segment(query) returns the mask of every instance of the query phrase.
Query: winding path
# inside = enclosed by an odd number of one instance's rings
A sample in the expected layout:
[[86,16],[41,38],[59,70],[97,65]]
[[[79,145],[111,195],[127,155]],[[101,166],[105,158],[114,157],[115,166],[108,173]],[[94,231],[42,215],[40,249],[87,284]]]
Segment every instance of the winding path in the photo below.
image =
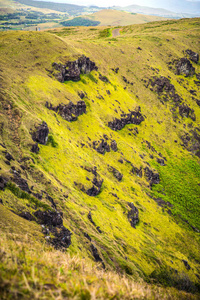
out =
[[113,29],[112,32],[112,37],[116,37],[120,35],[120,30],[118,27],[117,29]]

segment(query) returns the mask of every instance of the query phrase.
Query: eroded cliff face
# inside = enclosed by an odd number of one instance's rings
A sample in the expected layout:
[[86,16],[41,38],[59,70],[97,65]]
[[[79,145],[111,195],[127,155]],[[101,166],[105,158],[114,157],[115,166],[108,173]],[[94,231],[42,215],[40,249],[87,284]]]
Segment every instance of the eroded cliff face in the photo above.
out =
[[[197,235],[200,227],[198,215],[199,209],[200,105],[198,48],[193,49],[184,38],[180,51],[174,52],[174,44],[179,42],[168,37],[166,31],[161,33],[162,43],[169,45],[163,49],[147,34],[145,39],[137,39],[131,30],[137,30],[129,27],[124,29],[124,40],[120,36],[115,40],[106,39],[101,42],[97,35],[91,44],[89,38],[82,43],[71,41],[78,53],[88,53],[88,57],[84,56],[69,61],[65,60],[69,42],[59,41],[51,34],[42,33],[41,50],[37,50],[33,56],[33,49],[29,45],[37,45],[37,37],[32,33],[23,33],[27,38],[22,54],[19,50],[22,45],[22,33],[17,33],[21,40],[16,40],[15,36],[9,37],[5,55],[12,55],[12,44],[16,42],[17,60],[23,62],[23,71],[16,66],[15,60],[7,71],[8,64],[1,62],[2,110],[0,116],[0,146],[2,167],[0,171],[0,204],[13,213],[13,219],[17,215],[28,223],[35,225],[41,234],[43,241],[57,249],[64,251],[69,248],[72,253],[79,253],[100,263],[102,268],[114,268],[134,275],[149,276],[162,265],[172,268],[181,276],[183,269],[194,283],[199,275],[196,249],[198,245]],[[49,47],[49,53],[43,54],[47,42],[55,46]],[[63,64],[53,63],[53,70],[49,71],[52,66],[52,61],[67,61]],[[193,267],[192,271],[183,260]],[[181,32],[177,31],[176,40]],[[93,32],[88,29],[88,36]],[[101,50],[98,43],[103,43]]]
[[55,77],[61,82],[72,80],[73,81],[79,81],[80,79],[80,75],[83,74],[87,74],[94,70],[98,70],[98,68],[95,64],[95,63],[91,61],[89,57],[86,57],[83,55],[74,61],[69,61],[64,65],[56,63],[56,62],[52,64],[53,68],[57,71],[59,71],[59,72],[55,74]]

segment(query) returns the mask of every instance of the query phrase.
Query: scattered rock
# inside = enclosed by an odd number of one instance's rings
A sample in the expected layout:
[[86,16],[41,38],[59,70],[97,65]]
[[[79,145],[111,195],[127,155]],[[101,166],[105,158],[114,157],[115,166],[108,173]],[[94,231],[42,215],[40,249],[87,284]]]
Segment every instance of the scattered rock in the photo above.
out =
[[64,223],[63,222],[62,218],[61,213],[60,213],[56,211],[43,211],[39,210],[35,212],[34,215],[38,220],[39,223],[42,224],[47,225],[49,227],[53,227],[60,226]]
[[112,150],[116,152],[118,148],[117,147],[117,143],[114,139],[113,141],[112,139],[111,144],[110,146]]
[[193,51],[189,49],[188,48],[185,52],[189,55],[189,57],[193,62],[198,63],[199,59],[199,54],[194,52],[195,51]]
[[92,188],[91,188],[86,191],[87,195],[92,196],[97,196],[100,192],[103,181],[102,179],[98,180],[97,177],[95,177],[92,182],[93,184]]
[[160,96],[162,93],[162,100],[167,101],[170,99],[174,101],[172,102],[179,103],[181,102],[181,98],[176,92],[175,88],[173,84],[171,84],[169,79],[163,76],[159,76],[161,77],[153,77],[153,78],[149,80],[149,83]]
[[9,161],[14,160],[13,156],[9,153],[7,152],[5,156],[5,158]]
[[128,213],[128,219],[132,227],[135,228],[136,225],[139,221],[139,212],[137,208],[136,208],[132,202],[129,202],[127,203],[130,208],[131,208]]
[[14,177],[12,179],[13,183],[14,181],[16,185],[22,190],[28,193],[32,193],[31,192],[28,185],[27,180],[21,177],[21,176],[18,172],[14,172]]
[[88,218],[90,222],[94,225],[99,233],[103,233],[102,232],[99,226],[96,226],[95,222],[93,221],[91,212],[88,213]]
[[182,260],[182,261],[184,264],[187,270],[190,270],[191,268],[187,261],[186,260]]
[[79,81],[80,79],[80,74],[87,74],[94,70],[98,70],[98,69],[94,62],[93,62],[88,58],[83,55],[74,61],[68,61],[65,65],[54,63],[52,65],[54,69],[58,71],[59,72],[55,74],[55,77],[61,82],[72,80],[73,81]]
[[51,103],[46,102],[45,106],[49,109],[54,111],[59,114],[60,114],[63,119],[69,121],[76,121],[78,117],[79,116],[86,112],[86,105],[84,101],[82,100],[81,100],[76,103],[78,104],[72,104],[74,103],[70,101],[68,104],[59,104],[58,106],[54,107],[53,107]]
[[90,222],[96,227],[96,225],[93,220],[92,217],[91,211],[90,211],[87,216]]
[[185,104],[183,104],[179,106],[179,114],[183,117],[188,117],[186,118],[190,117],[194,122],[196,119],[196,117],[193,109],[192,109]]
[[90,235],[86,233],[86,232],[84,232],[84,236],[90,241],[92,240],[90,236],[88,236]]
[[113,130],[118,131],[116,130],[120,130],[126,126],[124,125],[130,124],[134,124],[138,125],[141,124],[142,121],[144,121],[144,118],[140,111],[140,107],[139,107],[134,111],[132,111],[128,114],[123,114],[121,115],[121,119],[116,118],[112,121],[108,122],[108,126]]
[[99,254],[97,248],[94,246],[95,245],[91,243],[91,248],[92,254],[96,262],[101,262],[103,267],[104,268],[105,268],[105,264],[104,264],[102,259]]
[[123,174],[121,173],[115,168],[111,166],[109,166],[109,171],[113,173],[114,177],[119,181],[121,181],[123,177]]
[[37,219],[37,222],[42,225],[44,229],[46,225],[48,229],[43,231],[48,235],[49,231],[53,234],[54,237],[52,237],[48,236],[48,241],[57,249],[64,249],[68,248],[71,244],[71,237],[72,233],[66,228],[63,225],[62,214],[61,212],[53,211],[41,211],[39,210],[34,213],[34,215]]
[[176,67],[176,71],[177,75],[185,75],[186,77],[191,76],[195,74],[195,69],[192,65],[190,61],[186,58],[182,58],[177,62]]
[[132,173],[137,175],[138,177],[142,177],[143,173],[142,171],[142,167],[141,166],[139,170],[137,167],[133,166],[132,171]]
[[36,144],[33,144],[31,148],[31,152],[38,154],[36,153],[38,153],[40,149],[38,145],[38,143],[34,143]]
[[119,70],[118,66],[117,68],[114,69],[113,67],[112,70],[113,71],[117,74]]
[[107,83],[109,83],[109,81],[107,77],[105,76],[101,76],[103,75],[99,74],[99,79],[104,82]]
[[9,180],[1,175],[0,176],[0,190],[4,190],[7,184],[8,181]]
[[157,158],[157,162],[162,166],[166,166],[165,161],[164,163],[164,159]]
[[49,131],[47,123],[43,121],[44,122],[35,129],[37,130],[32,133],[32,138],[34,141],[44,145],[47,143]]
[[153,184],[159,184],[160,180],[159,175],[158,173],[155,173],[147,167],[145,167],[144,171],[146,179],[150,182],[150,186],[151,188]]
[[33,217],[33,215],[26,211],[22,212],[18,215],[21,217],[29,221],[37,220]]
[[108,138],[104,135],[105,140],[103,139],[102,139],[98,141],[93,141],[93,149],[95,149],[98,153],[103,154],[105,154],[105,152],[110,152],[110,150],[112,150],[116,152],[117,150],[117,144],[115,140],[112,140],[110,144],[109,145]]
[[110,147],[108,143],[108,142],[103,139],[99,140],[101,141],[93,141],[93,149],[94,149],[99,153],[101,154],[105,154],[105,152],[110,152]]

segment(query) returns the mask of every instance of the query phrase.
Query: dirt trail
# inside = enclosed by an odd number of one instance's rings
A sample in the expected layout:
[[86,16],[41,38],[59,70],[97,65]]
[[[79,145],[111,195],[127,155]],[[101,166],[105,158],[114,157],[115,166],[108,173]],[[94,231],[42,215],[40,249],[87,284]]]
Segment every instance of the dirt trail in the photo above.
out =
[[116,37],[120,35],[120,30],[118,27],[116,30],[115,28],[112,32],[112,37]]

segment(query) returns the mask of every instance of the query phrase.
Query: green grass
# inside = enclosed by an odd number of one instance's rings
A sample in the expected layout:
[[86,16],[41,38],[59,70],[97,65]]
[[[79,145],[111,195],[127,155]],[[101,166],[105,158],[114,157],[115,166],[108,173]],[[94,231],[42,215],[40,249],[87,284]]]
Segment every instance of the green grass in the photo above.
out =
[[[89,248],[91,244],[84,234],[88,233],[96,246],[108,270],[129,274],[130,280],[149,279],[156,269],[158,275],[153,279],[158,281],[163,267],[176,269],[180,275],[185,273],[194,286],[198,281],[199,269],[199,235],[183,219],[193,226],[199,229],[199,183],[200,171],[198,158],[182,146],[181,136],[193,128],[198,127],[200,122],[200,109],[192,98],[189,89],[197,89],[197,99],[200,93],[192,78],[177,77],[168,67],[169,60],[182,57],[184,49],[192,49],[198,52],[199,33],[198,29],[199,19],[177,21],[124,27],[121,35],[112,40],[107,38],[113,28],[98,28],[94,31],[89,28],[76,28],[73,33],[66,36],[66,29],[51,32],[24,32],[0,33],[1,49],[0,67],[2,71],[2,83],[0,125],[0,138],[15,159],[10,165],[6,165],[4,149],[0,147],[1,174],[10,178],[10,168],[14,167],[21,172],[21,177],[27,180],[35,193],[47,192],[55,201],[58,211],[63,211],[63,223],[72,233],[72,243],[67,251],[72,256],[79,256],[90,261],[94,259]],[[196,121],[179,116],[176,109],[178,119],[175,121],[171,110],[173,106],[172,102],[161,103],[156,93],[145,87],[145,82],[154,76],[171,76],[170,80],[184,101],[195,111]],[[98,70],[86,75],[82,73],[80,81],[60,83],[52,74],[52,63],[71,61],[84,54],[97,64]],[[10,182],[8,188],[0,193],[4,206],[11,210],[26,209],[32,213],[40,204],[45,210],[47,200],[41,202],[18,188]],[[54,106],[80,101],[79,92],[85,93],[86,114],[80,115],[76,122],[67,122],[59,115],[45,107],[46,100]],[[108,122],[139,107],[146,119],[139,125],[129,124],[119,131],[113,131],[108,126]],[[42,120],[48,124],[50,134],[47,145],[39,145],[40,150],[37,155],[31,152],[32,141],[31,132]],[[132,173],[133,166],[139,169],[147,167],[160,174],[160,183],[150,188],[147,180]],[[89,170],[95,166],[103,182],[101,192],[95,197],[91,197],[77,188],[83,186],[87,189],[92,188],[94,176]],[[103,155],[93,149],[93,141],[100,141],[103,137],[110,144],[112,140],[116,141],[118,150],[107,152]],[[129,209],[127,202],[133,202],[139,211],[139,222],[135,228],[131,227],[127,216]],[[39,293],[44,283],[41,278],[50,270],[49,261],[45,265],[47,271],[38,276],[38,287],[34,292],[34,286],[31,282],[30,263],[27,272],[31,287],[28,296]],[[69,289],[71,298],[76,296],[69,286],[64,286],[68,279],[67,275],[56,283],[64,294]],[[173,204],[172,215],[168,214],[167,209],[157,205],[152,196]],[[77,297],[89,297],[92,292],[90,288],[81,289],[81,284],[77,278]],[[109,170],[110,165],[124,175],[120,183]],[[109,299],[110,296],[103,283],[101,298]],[[166,166],[159,165],[156,158],[166,157]],[[22,273],[26,271],[22,268],[16,276],[18,282],[23,281]],[[187,260],[192,269],[186,270],[182,260]],[[99,79],[100,73],[111,81],[106,83]],[[96,227],[87,219],[90,210]],[[17,225],[11,222],[10,230],[15,232]],[[196,72],[200,74],[200,65],[195,65]],[[115,297],[121,298],[118,285],[118,293]],[[127,78],[128,83],[124,82],[123,76]],[[151,142],[150,150],[146,141]],[[129,300],[131,295],[124,293]],[[34,262],[39,261],[36,255]],[[33,222],[29,222],[32,229]],[[102,233],[97,230],[98,225]],[[19,282],[16,289],[20,289]],[[118,74],[114,71],[119,68]]]

